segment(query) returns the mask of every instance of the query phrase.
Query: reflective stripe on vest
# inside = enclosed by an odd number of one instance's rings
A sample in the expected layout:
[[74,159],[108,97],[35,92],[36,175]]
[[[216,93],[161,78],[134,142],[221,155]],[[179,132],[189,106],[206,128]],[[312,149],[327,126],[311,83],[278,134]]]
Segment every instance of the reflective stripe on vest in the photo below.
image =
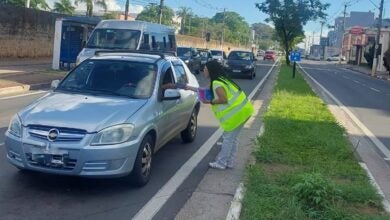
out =
[[245,93],[235,88],[232,84],[228,82],[224,83],[219,81],[213,81],[213,89],[214,91],[216,86],[220,86],[224,88],[228,100],[228,104],[212,105],[212,109],[217,118],[220,122],[222,128],[226,131],[231,131],[246,121],[250,117],[253,112],[253,107],[246,97]]

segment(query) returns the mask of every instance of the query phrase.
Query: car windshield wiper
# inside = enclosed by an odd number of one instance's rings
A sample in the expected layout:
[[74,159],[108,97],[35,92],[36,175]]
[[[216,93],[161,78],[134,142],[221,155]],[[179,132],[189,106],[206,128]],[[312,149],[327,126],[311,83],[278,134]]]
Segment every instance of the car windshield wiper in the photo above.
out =
[[69,87],[59,87],[55,90],[66,91],[75,92],[79,92],[81,93],[86,91],[77,87],[67,86]]

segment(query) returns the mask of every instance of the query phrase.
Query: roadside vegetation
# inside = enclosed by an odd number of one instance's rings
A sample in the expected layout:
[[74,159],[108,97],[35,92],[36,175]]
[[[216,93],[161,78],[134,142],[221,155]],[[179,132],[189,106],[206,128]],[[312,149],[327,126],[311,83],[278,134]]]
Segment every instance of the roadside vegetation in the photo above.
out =
[[311,89],[300,73],[292,80],[292,67],[282,64],[269,108],[264,117],[265,132],[257,141],[257,147],[254,153],[257,162],[248,168],[247,173],[245,197],[243,203],[242,219],[277,219],[284,220],[327,219],[331,220],[364,219],[390,219],[383,209],[380,197],[375,189],[370,183],[366,173],[360,166],[354,155],[353,148],[347,138],[344,128],[340,126],[322,101]]

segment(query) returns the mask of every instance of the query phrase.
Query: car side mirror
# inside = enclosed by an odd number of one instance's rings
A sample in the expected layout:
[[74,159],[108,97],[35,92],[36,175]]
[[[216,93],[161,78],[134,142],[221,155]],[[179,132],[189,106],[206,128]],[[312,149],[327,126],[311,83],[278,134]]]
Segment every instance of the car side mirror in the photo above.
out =
[[60,82],[60,80],[53,80],[51,83],[51,89],[53,90],[57,88]]
[[166,89],[164,92],[163,100],[176,100],[181,98],[180,92],[178,90],[174,89]]

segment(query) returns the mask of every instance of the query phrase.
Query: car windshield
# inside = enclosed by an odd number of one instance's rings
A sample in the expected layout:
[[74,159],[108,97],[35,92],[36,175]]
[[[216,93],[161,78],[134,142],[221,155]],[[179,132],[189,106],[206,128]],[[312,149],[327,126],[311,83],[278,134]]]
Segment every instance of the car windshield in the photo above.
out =
[[250,61],[252,58],[251,53],[247,52],[242,52],[236,51],[238,52],[231,52],[228,57],[229,60],[243,60]]
[[128,49],[133,50],[137,49],[137,46],[139,42],[141,32],[137,30],[114,29],[96,29],[88,42],[87,47],[88,48],[114,49]]
[[180,57],[190,57],[191,55],[191,49],[189,48],[179,48],[181,47],[177,48],[177,55]]
[[266,51],[266,54],[271,55],[275,54],[275,52],[273,51]]
[[211,50],[212,57],[213,56],[222,56],[223,55],[222,51],[215,50]]
[[156,69],[155,65],[147,63],[125,61],[103,60],[87,60],[78,66],[64,79],[56,90],[84,94],[102,95],[121,96],[132,98],[149,98],[153,92],[156,75]]

